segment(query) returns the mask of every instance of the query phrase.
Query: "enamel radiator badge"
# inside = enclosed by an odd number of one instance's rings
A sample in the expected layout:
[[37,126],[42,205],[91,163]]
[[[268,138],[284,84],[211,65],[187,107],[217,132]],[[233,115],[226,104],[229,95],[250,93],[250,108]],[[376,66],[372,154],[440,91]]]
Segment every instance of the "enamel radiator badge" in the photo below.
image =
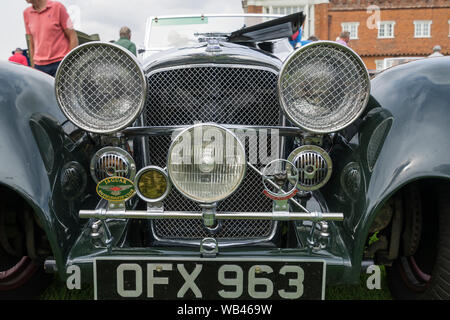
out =
[[100,181],[97,185],[96,190],[98,195],[102,198],[108,201],[120,202],[125,201],[131,198],[135,194],[135,190],[134,185],[132,181],[126,178],[120,177],[109,177]]

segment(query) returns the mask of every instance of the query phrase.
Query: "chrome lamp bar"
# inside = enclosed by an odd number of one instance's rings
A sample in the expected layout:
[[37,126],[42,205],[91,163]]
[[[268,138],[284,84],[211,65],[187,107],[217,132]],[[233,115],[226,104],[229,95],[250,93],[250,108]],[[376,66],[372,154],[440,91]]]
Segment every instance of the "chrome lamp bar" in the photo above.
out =
[[[105,207],[93,210],[80,210],[79,215],[80,218],[115,219],[203,219],[203,216],[201,212],[179,212],[175,211],[155,212],[140,210],[107,210]],[[231,220],[242,219],[265,220],[288,221],[306,220],[319,221],[338,221],[343,220],[343,213],[331,213],[313,212],[309,213],[289,212],[279,212],[275,213],[271,212],[237,212],[235,213],[216,213],[215,218],[218,220]]]

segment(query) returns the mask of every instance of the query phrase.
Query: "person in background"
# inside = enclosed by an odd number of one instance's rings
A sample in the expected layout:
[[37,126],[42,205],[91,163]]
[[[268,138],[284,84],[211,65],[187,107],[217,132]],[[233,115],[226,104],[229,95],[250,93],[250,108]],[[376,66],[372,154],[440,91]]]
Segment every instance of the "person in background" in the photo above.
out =
[[440,57],[444,56],[441,52],[442,49],[441,46],[437,45],[433,47],[433,53],[427,57]]
[[350,32],[348,31],[343,31],[341,33],[336,41],[337,42],[343,45],[348,46],[348,43],[350,39]]
[[26,57],[23,54],[23,50],[20,48],[16,48],[16,49],[13,53],[13,54],[8,60],[12,62],[18,63],[23,65],[28,66],[28,62]]
[[318,41],[319,39],[315,36],[314,35],[310,36],[307,40],[301,40],[302,34],[302,28],[299,28],[299,30],[291,36],[289,40],[293,48],[295,49],[314,41]]
[[32,62],[32,67],[42,71],[52,76],[55,76],[57,68],[64,57],[74,48],[78,45],[78,38],[66,9],[60,2],[47,0],[25,0],[32,5],[23,11],[26,33],[29,38],[29,51]]
[[132,42],[130,41],[131,37],[131,30],[127,27],[122,27],[119,32],[120,38],[119,40],[114,43],[117,44],[127,49],[131,52],[136,56],[136,45]]

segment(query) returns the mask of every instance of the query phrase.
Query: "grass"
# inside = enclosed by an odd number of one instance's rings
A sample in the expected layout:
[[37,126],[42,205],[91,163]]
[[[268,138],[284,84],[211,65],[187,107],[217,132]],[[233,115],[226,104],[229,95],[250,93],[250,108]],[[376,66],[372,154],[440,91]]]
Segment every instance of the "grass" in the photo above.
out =
[[[362,273],[359,285],[349,285],[329,286],[327,287],[325,296],[327,300],[391,300],[392,298],[387,286],[384,267],[382,270],[381,290],[374,289],[370,291],[365,284],[369,275]],[[55,278],[55,279],[51,285],[40,297],[41,300],[93,300],[93,287],[83,288],[80,290],[67,290],[64,283]]]

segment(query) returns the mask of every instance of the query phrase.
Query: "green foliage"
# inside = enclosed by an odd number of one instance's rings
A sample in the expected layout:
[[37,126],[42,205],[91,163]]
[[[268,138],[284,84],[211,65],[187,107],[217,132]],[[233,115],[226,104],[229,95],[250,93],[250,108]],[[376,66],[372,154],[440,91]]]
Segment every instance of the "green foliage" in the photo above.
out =
[[369,290],[366,285],[367,279],[370,275],[362,272],[360,279],[360,283],[357,285],[351,285],[329,286],[326,289],[326,293],[325,298],[328,300],[392,300],[392,297],[388,288],[386,277],[386,272],[384,267],[382,265],[381,270],[381,289],[377,289]]

